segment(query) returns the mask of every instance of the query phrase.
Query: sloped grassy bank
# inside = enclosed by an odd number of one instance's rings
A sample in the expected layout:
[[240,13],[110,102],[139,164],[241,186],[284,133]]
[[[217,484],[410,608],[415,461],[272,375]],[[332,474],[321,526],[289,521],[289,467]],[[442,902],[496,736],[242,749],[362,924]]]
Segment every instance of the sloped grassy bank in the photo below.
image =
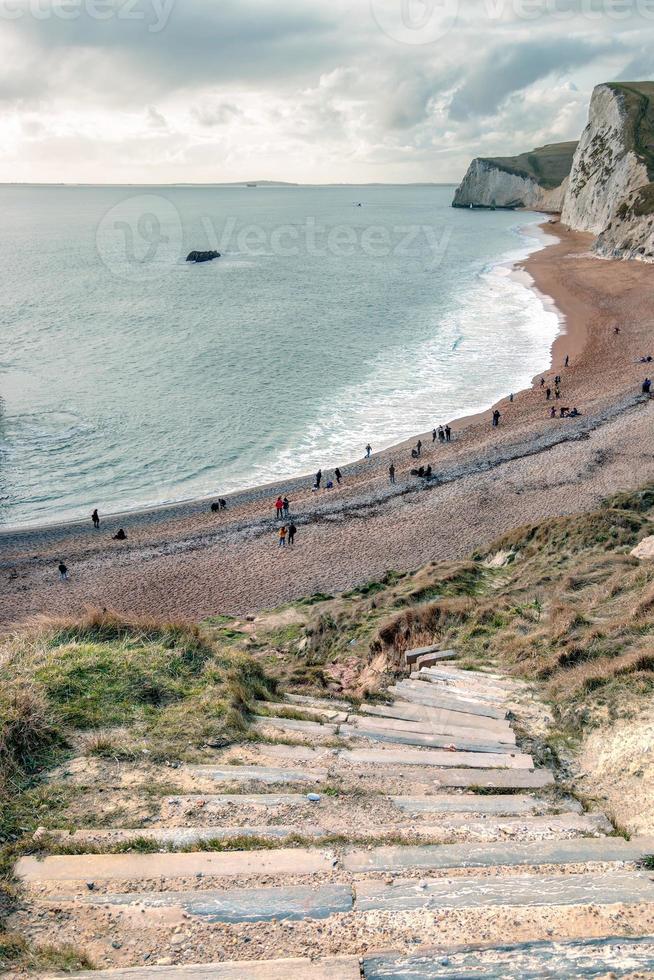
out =
[[68,799],[64,788],[39,781],[39,775],[73,755],[83,733],[87,752],[132,760],[145,751],[152,759],[178,753],[180,745],[194,747],[210,739],[216,744],[232,742],[246,733],[248,706],[254,699],[271,697],[276,685],[249,655],[221,645],[195,626],[122,618],[108,613],[91,613],[79,622],[40,621],[19,635],[8,637],[0,648],[0,967],[18,959],[33,969],[78,967],[86,964],[73,949],[28,949],[20,938],[2,932],[2,920],[17,897],[11,869],[16,855],[33,846],[32,835],[42,819],[65,812]]

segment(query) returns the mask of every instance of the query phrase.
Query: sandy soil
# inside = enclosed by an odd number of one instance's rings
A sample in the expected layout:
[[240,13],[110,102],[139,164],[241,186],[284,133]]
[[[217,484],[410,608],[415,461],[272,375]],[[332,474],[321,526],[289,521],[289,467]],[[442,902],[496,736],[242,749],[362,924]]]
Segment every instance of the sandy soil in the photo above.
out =
[[[418,437],[367,460],[345,467],[342,487],[312,494],[310,477],[234,494],[225,513],[211,514],[207,500],[107,519],[98,533],[87,523],[0,534],[0,623],[7,625],[40,612],[74,614],[90,605],[192,619],[223,613],[242,615],[316,592],[332,593],[382,575],[387,569],[410,570],[430,560],[462,556],[518,525],[590,508],[611,491],[637,487],[654,477],[654,403],[638,395],[647,369],[637,359],[653,351],[654,269],[643,263],[611,263],[588,255],[589,238],[547,223],[543,231],[555,242],[529,258],[519,274],[531,276],[540,292],[554,300],[566,319],[566,331],[554,344],[548,384],[555,374],[563,374],[561,405],[580,409],[580,419],[551,419],[539,376],[531,389],[498,403],[502,418],[499,430],[490,427],[490,413],[454,423],[456,438],[450,445],[431,445],[431,434],[423,435],[423,465],[431,464],[437,479],[430,484],[412,475],[410,450]],[[294,549],[279,550],[273,508],[278,491],[289,495],[298,534]],[[60,583],[56,566],[62,557],[70,568],[70,582]],[[111,540],[119,525],[127,531],[126,543]],[[389,462],[396,465],[397,485],[388,484]],[[445,423],[434,405],[434,424]],[[566,354],[570,354],[570,368],[563,367]]]

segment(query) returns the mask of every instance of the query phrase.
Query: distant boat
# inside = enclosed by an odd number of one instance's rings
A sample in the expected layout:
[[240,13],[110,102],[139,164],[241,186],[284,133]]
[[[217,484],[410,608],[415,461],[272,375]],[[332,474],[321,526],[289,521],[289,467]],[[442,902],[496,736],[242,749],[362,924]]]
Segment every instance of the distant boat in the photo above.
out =
[[255,183],[247,183],[246,186],[252,188],[256,188],[258,185]]

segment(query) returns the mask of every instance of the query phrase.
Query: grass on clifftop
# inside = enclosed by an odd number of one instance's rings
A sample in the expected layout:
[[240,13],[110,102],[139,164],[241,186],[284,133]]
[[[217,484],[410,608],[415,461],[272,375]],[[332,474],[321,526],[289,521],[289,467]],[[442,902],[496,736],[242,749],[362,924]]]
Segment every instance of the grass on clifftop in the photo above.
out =
[[577,147],[577,141],[571,141],[557,144],[550,144],[513,157],[483,158],[501,169],[514,175],[533,178],[541,186],[546,189],[555,189],[570,175],[574,154]]
[[2,932],[3,912],[11,906],[13,894],[11,871],[13,861],[42,821],[55,818],[67,804],[66,791],[39,781],[40,774],[68,757],[85,737],[87,752],[114,758],[176,758],[189,746],[229,743],[246,733],[248,708],[254,700],[273,696],[276,687],[258,663],[244,653],[220,646],[196,627],[127,618],[105,613],[92,613],[79,621],[43,621],[0,644],[0,973],[12,958],[33,969],[73,969],[86,964],[72,949],[32,950],[18,938]]

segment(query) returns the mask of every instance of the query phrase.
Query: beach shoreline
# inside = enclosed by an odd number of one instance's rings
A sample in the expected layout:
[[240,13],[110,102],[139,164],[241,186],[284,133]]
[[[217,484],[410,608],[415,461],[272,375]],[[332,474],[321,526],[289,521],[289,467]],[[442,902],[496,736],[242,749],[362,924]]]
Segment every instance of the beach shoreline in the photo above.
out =
[[[284,476],[261,483],[247,485],[233,490],[219,491],[209,494],[109,511],[104,512],[105,520],[116,521],[140,518],[146,521],[189,515],[199,508],[205,508],[220,497],[230,501],[243,501],[249,498],[273,494],[277,495],[280,484],[292,490],[312,484],[314,473],[304,472],[293,476]],[[531,250],[526,258],[516,259],[499,258],[491,268],[503,267],[509,270],[509,278],[528,290],[536,292],[543,306],[558,317],[560,329],[550,350],[549,356],[551,361],[556,343],[565,326],[565,318],[558,310],[553,299],[537,291],[533,278],[526,271],[525,265],[534,254],[549,246],[543,231],[546,226],[530,224],[519,230],[519,234],[532,239],[536,228],[543,240],[540,248]],[[87,518],[72,517],[61,520],[48,520],[36,523],[0,526],[0,541],[16,536],[33,534],[37,536],[54,531],[87,527]],[[459,431],[487,416],[498,402],[493,402],[479,411],[463,413],[442,423],[449,424],[453,431]],[[409,435],[376,452],[374,457],[403,451],[409,444],[415,445],[418,439],[430,437],[429,431]],[[343,473],[348,472],[360,461],[353,460],[339,464]],[[328,467],[324,472],[332,472],[333,468]]]
[[[43,611],[70,614],[94,604],[135,612],[160,612],[194,619],[223,612],[239,615],[318,591],[332,592],[358,584],[391,567],[407,570],[435,557],[461,557],[509,527],[579,508],[606,495],[604,491],[642,484],[654,471],[654,442],[642,422],[650,417],[649,405],[635,398],[644,375],[636,360],[649,342],[647,313],[654,298],[651,270],[641,263],[609,263],[588,256],[589,237],[568,231],[550,220],[538,227],[554,240],[515,264],[515,272],[560,312],[562,327],[551,348],[551,364],[544,374],[564,373],[561,405],[580,407],[581,420],[549,418],[537,375],[532,386],[478,414],[450,422],[456,437],[452,444],[432,446],[430,433],[417,435],[372,457],[342,466],[344,486],[312,494],[312,476],[279,481],[227,495],[228,511],[211,514],[210,497],[105,517],[100,532],[94,532],[89,521],[0,531],[0,570],[9,585],[0,599],[0,623],[8,624]],[[653,450],[647,464],[630,478],[622,460],[598,467],[594,479],[582,480],[594,442],[614,439],[633,413],[632,428],[642,429],[641,444]],[[556,492],[526,504],[519,470],[527,486],[533,480],[534,460],[563,453],[573,461],[563,482],[573,496],[561,503]],[[293,520],[301,528],[293,553],[277,554],[273,502],[279,491],[291,497]],[[484,515],[474,511],[474,496],[487,498],[493,484],[509,475],[516,506]],[[409,453],[420,436],[425,446],[421,465],[431,464],[438,479],[429,486],[409,473],[416,466]],[[71,570],[70,588],[61,589],[52,572],[53,563],[64,557]],[[460,522],[466,533],[443,531],[443,515]],[[490,430],[490,412],[496,405],[502,414],[500,429]],[[118,544],[110,538],[120,525],[127,531],[128,541]],[[386,475],[391,461],[397,468],[397,484],[391,488]],[[611,323],[622,323],[621,335],[612,335]],[[541,474],[540,485],[547,488],[549,474]],[[473,481],[468,500],[460,495]],[[570,356],[571,368],[563,369],[566,354]]]

